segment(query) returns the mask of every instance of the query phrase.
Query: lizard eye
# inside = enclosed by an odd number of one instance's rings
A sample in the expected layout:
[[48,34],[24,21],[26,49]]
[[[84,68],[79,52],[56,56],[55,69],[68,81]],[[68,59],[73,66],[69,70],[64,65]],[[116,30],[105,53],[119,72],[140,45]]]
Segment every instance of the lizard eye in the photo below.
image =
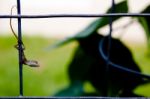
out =
[[[19,48],[18,44],[14,46],[16,49],[20,49]],[[22,43],[22,49],[25,50],[25,47]]]

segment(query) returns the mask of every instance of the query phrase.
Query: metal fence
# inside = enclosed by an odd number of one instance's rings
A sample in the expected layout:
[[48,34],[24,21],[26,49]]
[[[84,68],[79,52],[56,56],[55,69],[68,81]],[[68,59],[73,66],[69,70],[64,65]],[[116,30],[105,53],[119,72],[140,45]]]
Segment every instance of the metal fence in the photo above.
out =
[[[20,19],[29,19],[46,18],[69,18],[67,17],[74,18],[83,18],[100,17],[109,17],[109,35],[108,48],[109,48],[107,56],[105,55],[104,54],[101,45],[102,47],[102,43],[100,43],[100,45],[99,50],[102,56],[106,62],[107,66],[107,69],[109,69],[109,66],[110,64],[116,68],[121,70],[135,74],[135,75],[150,79],[150,75],[141,74],[141,73],[135,71],[124,67],[113,63],[114,62],[111,62],[109,58],[111,47],[111,41],[112,29],[113,17],[119,16],[124,17],[134,17],[132,16],[141,17],[150,16],[150,13],[115,13],[115,0],[112,0],[111,11],[111,13],[105,14],[55,14],[39,15],[22,15],[21,12],[21,0],[17,0],[17,15],[0,15],[0,18],[14,18],[18,19],[18,45],[17,47],[19,55],[19,83],[20,85],[19,89],[20,97],[24,96],[23,95],[23,63],[24,59],[23,58],[24,54],[23,51],[24,49],[22,45],[23,45],[22,40],[22,20]],[[23,97],[26,98],[39,98],[37,97]],[[98,98],[100,98],[99,96]]]

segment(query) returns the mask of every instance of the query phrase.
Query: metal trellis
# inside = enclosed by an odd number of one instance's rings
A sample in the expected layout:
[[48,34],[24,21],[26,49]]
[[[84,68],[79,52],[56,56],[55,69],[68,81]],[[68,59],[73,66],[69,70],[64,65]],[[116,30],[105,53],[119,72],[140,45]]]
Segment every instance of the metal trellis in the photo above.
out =
[[[107,55],[106,56],[103,52],[103,43],[104,39],[100,41],[99,49],[100,53],[106,62],[107,66],[107,70],[109,70],[109,65],[114,66],[114,67],[127,72],[130,72],[136,75],[150,79],[150,75],[141,74],[141,73],[135,71],[116,64],[110,61],[109,57],[111,48],[111,41],[112,27],[112,23],[113,17],[120,16],[125,17],[129,17],[138,16],[136,17],[150,16],[150,13],[115,13],[115,0],[112,0],[112,9],[111,13],[105,14],[55,14],[39,15],[22,15],[21,12],[21,0],[17,0],[17,13],[19,14],[15,15],[0,15],[0,18],[17,18],[18,20],[18,46],[19,62],[19,81],[20,85],[19,90],[20,96],[23,96],[23,64],[22,60],[23,62],[23,56],[22,58],[23,54],[22,41],[22,26],[21,19],[27,19],[25,18],[30,19],[47,18],[69,18],[67,17],[74,18],[83,18],[100,17],[109,17],[110,21],[109,22],[110,31],[109,32],[109,37],[108,41],[109,39],[108,45],[109,47]],[[106,89],[107,91],[107,88]]]

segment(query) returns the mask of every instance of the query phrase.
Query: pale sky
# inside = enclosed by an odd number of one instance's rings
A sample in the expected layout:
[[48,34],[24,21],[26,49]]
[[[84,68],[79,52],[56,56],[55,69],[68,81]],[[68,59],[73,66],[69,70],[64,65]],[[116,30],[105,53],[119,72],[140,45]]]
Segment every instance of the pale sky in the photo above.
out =
[[[88,14],[88,13],[92,14],[96,13],[94,14],[104,13],[111,3],[111,0],[21,0],[22,14],[57,14],[61,13],[72,14]],[[81,18],[64,18],[66,19],[60,18],[58,19],[56,18],[52,19],[28,19],[22,20],[22,28],[23,34],[28,35],[39,35],[49,37],[64,37],[72,35],[80,31],[90,23],[94,18],[89,18],[85,19]],[[150,0],[129,0],[130,12],[138,12],[143,9],[143,8],[149,4],[150,4]],[[0,14],[10,14],[10,12],[11,6],[16,5],[16,0],[0,0]],[[9,20],[7,19],[0,19],[0,34],[11,34],[8,32],[11,32],[9,26]],[[16,31],[17,31],[17,24],[16,20],[13,20],[13,26]],[[141,31],[141,29],[138,24],[136,28],[136,26],[134,26],[136,31]],[[122,1],[120,0],[116,0],[116,2]],[[16,14],[15,8],[14,10],[14,14]],[[106,30],[103,32],[107,32],[107,28]]]

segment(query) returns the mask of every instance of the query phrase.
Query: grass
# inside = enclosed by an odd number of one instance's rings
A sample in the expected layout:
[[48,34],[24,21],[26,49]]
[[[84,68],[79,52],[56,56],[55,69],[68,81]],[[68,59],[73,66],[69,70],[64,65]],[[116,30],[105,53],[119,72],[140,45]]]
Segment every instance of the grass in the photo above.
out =
[[[67,73],[67,65],[69,62],[72,56],[73,49],[75,46],[75,44],[70,44],[57,49],[51,52],[44,49],[49,45],[55,41],[51,39],[47,39],[39,37],[25,37],[24,40],[25,48],[26,46],[25,54],[27,58],[32,60],[36,60],[39,62],[40,66],[39,68],[35,68],[24,65],[24,71],[24,95],[27,96],[50,96],[54,94],[61,89],[67,86],[69,82],[68,80]],[[16,40],[12,37],[6,36],[8,37],[0,37],[0,96],[18,96],[19,94],[19,90],[18,76],[19,78],[18,71],[18,55],[17,50],[13,47],[16,43]]]
[[[150,75],[150,63],[149,59],[150,61],[150,56],[148,54],[149,52],[146,44],[140,44],[128,42],[126,44],[131,51],[133,55],[133,57],[135,61],[139,66],[140,67],[143,74],[145,74]],[[139,94],[140,95],[150,97],[150,90],[149,92],[150,88],[150,83],[147,83],[147,84],[139,86],[135,89],[135,93]]]
[[[51,44],[55,42],[55,40],[49,38],[35,37],[25,37],[23,38],[25,46],[26,47],[25,54],[27,58],[32,60],[36,60],[39,62],[40,66],[39,68],[33,68],[25,65],[24,68],[24,95],[27,96],[51,96],[58,92],[60,90],[68,86],[69,82],[67,74],[67,66],[71,59],[73,54],[74,49],[77,45],[75,42],[73,43],[68,44],[62,47],[56,49],[50,52],[50,51],[45,50],[46,47]],[[18,55],[17,50],[13,47],[16,43],[16,42],[15,38],[8,36],[1,36],[0,39],[0,96],[18,96],[19,94],[19,88],[18,77],[19,79],[18,70]],[[149,58],[145,56],[145,51],[146,53],[145,47],[137,45],[133,46],[133,45],[130,47],[136,61],[140,66],[144,74],[145,73],[150,74],[150,69],[149,64],[150,66]],[[150,84],[146,84],[137,88],[135,91],[136,93],[147,96],[150,96]],[[88,84],[87,83],[86,89],[90,90],[89,86],[92,86]]]

